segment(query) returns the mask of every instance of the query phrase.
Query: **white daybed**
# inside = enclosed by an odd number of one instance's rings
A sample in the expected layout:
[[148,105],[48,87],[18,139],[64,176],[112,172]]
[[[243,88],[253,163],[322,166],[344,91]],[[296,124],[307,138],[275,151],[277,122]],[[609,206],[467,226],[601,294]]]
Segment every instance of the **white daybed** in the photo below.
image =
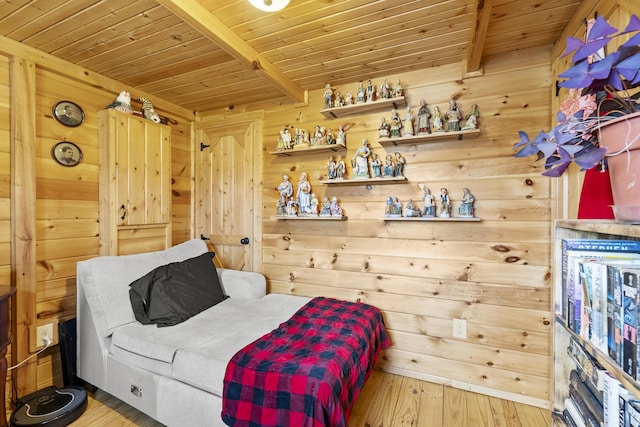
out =
[[227,363],[238,350],[277,327],[308,302],[308,298],[276,294],[266,295],[266,282],[261,274],[221,269],[217,270],[224,291],[230,298],[174,326],[160,328],[153,325],[144,325],[136,321],[129,298],[129,284],[159,266],[195,257],[209,251],[202,240],[191,240],[164,251],[133,255],[99,257],[78,263],[77,270],[77,352],[77,373],[78,377],[122,400],[168,426],[224,426],[221,418],[223,383]]

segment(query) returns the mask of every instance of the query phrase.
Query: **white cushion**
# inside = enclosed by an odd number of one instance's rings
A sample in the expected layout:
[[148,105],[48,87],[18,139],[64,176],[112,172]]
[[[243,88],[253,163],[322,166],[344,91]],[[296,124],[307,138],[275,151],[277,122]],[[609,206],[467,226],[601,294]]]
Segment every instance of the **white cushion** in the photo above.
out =
[[114,332],[110,352],[119,359],[125,362],[175,379],[221,396],[225,371],[228,362],[238,350],[274,329],[287,320],[301,307],[308,302],[310,298],[279,294],[270,294],[262,298],[254,300],[229,299],[192,317],[184,322],[170,327],[158,328],[154,325],[145,325],[134,323],[125,326]]
[[78,286],[82,286],[99,332],[104,337],[111,335],[115,328],[136,321],[134,316],[129,297],[129,284],[157,267],[173,262],[181,261],[200,255],[208,250],[206,243],[198,239],[194,239],[165,250],[140,254],[120,256],[102,256],[77,263],[77,276]]

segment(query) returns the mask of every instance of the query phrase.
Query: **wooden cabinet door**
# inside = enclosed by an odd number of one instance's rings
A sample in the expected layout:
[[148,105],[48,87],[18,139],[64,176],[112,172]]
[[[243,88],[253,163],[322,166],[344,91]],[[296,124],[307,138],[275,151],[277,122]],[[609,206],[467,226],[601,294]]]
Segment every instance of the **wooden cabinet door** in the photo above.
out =
[[119,225],[140,225],[170,222],[171,193],[170,191],[171,177],[170,148],[170,128],[131,115],[119,115],[116,124],[116,141],[115,146],[117,162],[117,203],[121,212],[119,219]]
[[171,149],[170,140],[171,130],[169,126],[160,125],[136,116],[120,113],[112,109],[100,112],[100,180],[101,254],[115,254],[136,253],[167,248],[171,245]]

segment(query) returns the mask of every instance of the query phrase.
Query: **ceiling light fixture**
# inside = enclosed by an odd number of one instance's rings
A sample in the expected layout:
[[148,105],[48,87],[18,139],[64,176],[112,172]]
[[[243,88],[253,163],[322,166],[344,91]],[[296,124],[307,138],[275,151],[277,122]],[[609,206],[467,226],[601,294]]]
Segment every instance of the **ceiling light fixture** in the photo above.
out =
[[287,6],[290,0],[248,0],[252,5],[258,9],[267,12],[275,12],[281,10]]

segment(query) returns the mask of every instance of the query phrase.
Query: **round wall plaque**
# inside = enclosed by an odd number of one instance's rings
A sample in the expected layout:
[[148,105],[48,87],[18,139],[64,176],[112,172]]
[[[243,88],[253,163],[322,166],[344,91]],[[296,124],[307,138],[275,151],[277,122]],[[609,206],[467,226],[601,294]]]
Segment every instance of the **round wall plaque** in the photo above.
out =
[[72,127],[76,127],[83,123],[84,119],[84,113],[81,107],[73,102],[69,101],[59,101],[53,108],[53,114],[56,119],[62,124],[66,126]]

